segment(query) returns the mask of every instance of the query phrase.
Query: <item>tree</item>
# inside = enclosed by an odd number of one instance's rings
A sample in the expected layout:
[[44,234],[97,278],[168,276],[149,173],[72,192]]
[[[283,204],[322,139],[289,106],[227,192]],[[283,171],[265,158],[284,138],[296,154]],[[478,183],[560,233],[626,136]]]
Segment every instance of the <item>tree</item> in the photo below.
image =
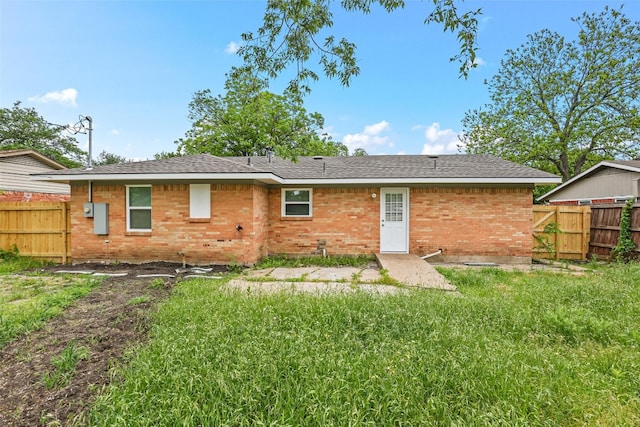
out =
[[157,160],[164,159],[172,158],[175,157],[179,157],[180,155],[179,153],[175,152],[162,151],[159,153],[155,153],[153,157]]
[[640,93],[640,27],[625,17],[621,11],[607,8],[599,14],[584,14],[572,20],[580,26],[577,40],[570,41],[550,30],[543,30],[527,37],[527,42],[514,51],[508,50],[499,72],[488,83],[491,101],[484,109],[467,111],[463,120],[464,130],[462,140],[468,152],[492,154],[561,175],[565,181],[601,160],[615,158],[632,158],[639,155],[640,118],[637,99]]
[[348,151],[345,145],[333,141],[328,137],[319,135],[324,123],[323,117],[318,113],[308,113],[303,106],[301,97],[290,92],[279,95],[267,91],[266,81],[257,78],[246,69],[234,69],[227,76],[225,87],[227,94],[214,97],[209,89],[196,92],[189,106],[189,117],[193,122],[192,127],[186,134],[185,138],[177,140],[179,154],[208,153],[219,156],[238,156],[265,155],[270,148],[280,157],[294,159],[298,156],[309,155],[346,155]]
[[[333,24],[332,6],[338,1],[326,0],[268,0],[262,25],[255,33],[249,32],[242,35],[245,45],[238,51],[247,65],[271,78],[275,78],[290,65],[296,66],[297,71],[290,85],[290,90],[304,92],[310,90],[305,82],[318,80],[318,73],[307,66],[310,60],[317,59],[325,75],[330,78],[338,78],[343,85],[348,86],[351,78],[359,74],[356,55],[356,45],[342,37],[338,42],[333,34],[323,35]],[[466,77],[469,70],[475,66],[476,51],[477,17],[480,13],[479,9],[461,14],[455,6],[464,0],[432,0],[434,8],[425,20],[426,24],[434,23],[441,24],[445,31],[455,32],[460,46],[460,52],[450,59],[459,62],[461,75]],[[340,7],[347,11],[356,11],[367,15],[377,4],[389,12],[405,7],[405,0],[340,0]]]
[[356,148],[351,155],[354,156],[367,156],[368,154],[364,148]]
[[82,165],[87,160],[87,153],[78,147],[78,143],[75,138],[61,134],[64,127],[50,124],[32,108],[21,108],[21,102],[17,101],[12,108],[0,108],[0,150],[33,149],[53,160],[68,167],[76,167]]
[[125,163],[130,161],[126,157],[118,155],[113,153],[109,153],[103,150],[94,161],[94,165],[103,165],[116,164]]

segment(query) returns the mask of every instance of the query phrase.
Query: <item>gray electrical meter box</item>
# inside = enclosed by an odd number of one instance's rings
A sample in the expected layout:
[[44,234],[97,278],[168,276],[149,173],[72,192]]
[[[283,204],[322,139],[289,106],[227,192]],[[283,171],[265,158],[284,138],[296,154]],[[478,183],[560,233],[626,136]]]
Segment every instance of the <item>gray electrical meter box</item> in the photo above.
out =
[[94,216],[94,204],[92,203],[84,203],[83,208],[83,213],[84,217],[90,218]]
[[93,206],[94,230],[94,234],[99,235],[105,235],[109,234],[109,223],[108,219],[109,215],[109,205],[106,203],[94,203]]

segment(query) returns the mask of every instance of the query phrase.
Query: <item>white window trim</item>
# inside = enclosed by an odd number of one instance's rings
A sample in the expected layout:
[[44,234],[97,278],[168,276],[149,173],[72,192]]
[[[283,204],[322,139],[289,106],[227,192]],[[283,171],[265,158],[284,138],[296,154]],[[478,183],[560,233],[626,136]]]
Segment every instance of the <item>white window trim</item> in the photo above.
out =
[[[144,187],[151,188],[151,185],[126,185],[126,230],[129,232],[151,232],[152,230],[151,228],[147,229],[135,228],[130,228],[130,210],[147,210],[152,211],[152,206],[146,207],[130,207],[129,194],[129,188],[135,188]],[[153,198],[152,201],[153,204]]]
[[[313,216],[313,190],[310,188],[282,188],[281,191],[281,216],[289,218],[308,218]],[[286,191],[309,191],[309,215],[286,215],[286,206],[287,204],[285,194]],[[294,203],[293,201],[288,203]]]

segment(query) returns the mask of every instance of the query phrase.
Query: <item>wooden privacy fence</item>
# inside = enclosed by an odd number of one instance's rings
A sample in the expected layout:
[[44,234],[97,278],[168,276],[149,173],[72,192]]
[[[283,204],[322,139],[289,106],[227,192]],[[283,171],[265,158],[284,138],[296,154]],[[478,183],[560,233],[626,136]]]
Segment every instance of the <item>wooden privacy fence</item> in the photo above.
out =
[[70,259],[71,248],[70,229],[70,211],[68,202],[0,202],[0,249],[6,250],[15,244],[21,255],[47,259],[58,262],[67,263]]
[[[592,206],[591,237],[589,252],[589,257],[596,257],[601,259],[610,257],[611,250],[617,245],[619,236],[620,224],[620,219],[623,205],[616,205]],[[631,216],[631,228],[632,236],[636,245],[636,253],[640,252],[638,248],[640,245],[640,206],[634,205]]]
[[591,215],[591,210],[589,206],[544,206],[534,205],[533,210],[533,257],[549,259],[585,260],[589,250]]

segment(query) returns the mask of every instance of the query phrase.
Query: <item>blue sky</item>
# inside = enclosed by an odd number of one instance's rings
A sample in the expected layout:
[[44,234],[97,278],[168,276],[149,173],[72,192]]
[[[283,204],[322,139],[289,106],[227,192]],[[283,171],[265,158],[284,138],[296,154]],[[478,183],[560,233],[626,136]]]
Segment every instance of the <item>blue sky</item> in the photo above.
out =
[[[132,159],[146,159],[161,151],[175,151],[177,141],[189,128],[188,105],[195,91],[209,88],[215,94],[222,94],[226,72],[242,62],[233,52],[241,33],[259,28],[266,2],[257,0],[80,0],[74,1],[0,0],[0,107],[10,108],[16,100],[26,107],[34,107],[47,121],[64,124],[77,122],[79,115],[93,116],[93,157],[103,150]],[[363,148],[370,154],[430,154],[455,152],[464,112],[489,102],[484,80],[497,73],[505,51],[519,47],[529,35],[546,27],[572,39],[579,29],[570,19],[584,12],[601,12],[606,5],[617,8],[622,3],[596,0],[466,0],[460,8],[483,8],[479,32],[479,65],[466,80],[459,77],[458,64],[448,61],[459,50],[454,36],[438,27],[422,24],[432,7],[432,1],[408,0],[405,9],[390,14],[378,9],[367,15],[336,10],[333,33],[357,43],[361,73],[349,87],[342,87],[337,80],[323,80],[313,85],[313,91],[306,101],[306,110],[320,112],[325,118],[325,131],[352,149]],[[628,1],[623,10],[628,18],[640,22],[640,1]],[[76,136],[83,149],[87,149],[87,135]]]

